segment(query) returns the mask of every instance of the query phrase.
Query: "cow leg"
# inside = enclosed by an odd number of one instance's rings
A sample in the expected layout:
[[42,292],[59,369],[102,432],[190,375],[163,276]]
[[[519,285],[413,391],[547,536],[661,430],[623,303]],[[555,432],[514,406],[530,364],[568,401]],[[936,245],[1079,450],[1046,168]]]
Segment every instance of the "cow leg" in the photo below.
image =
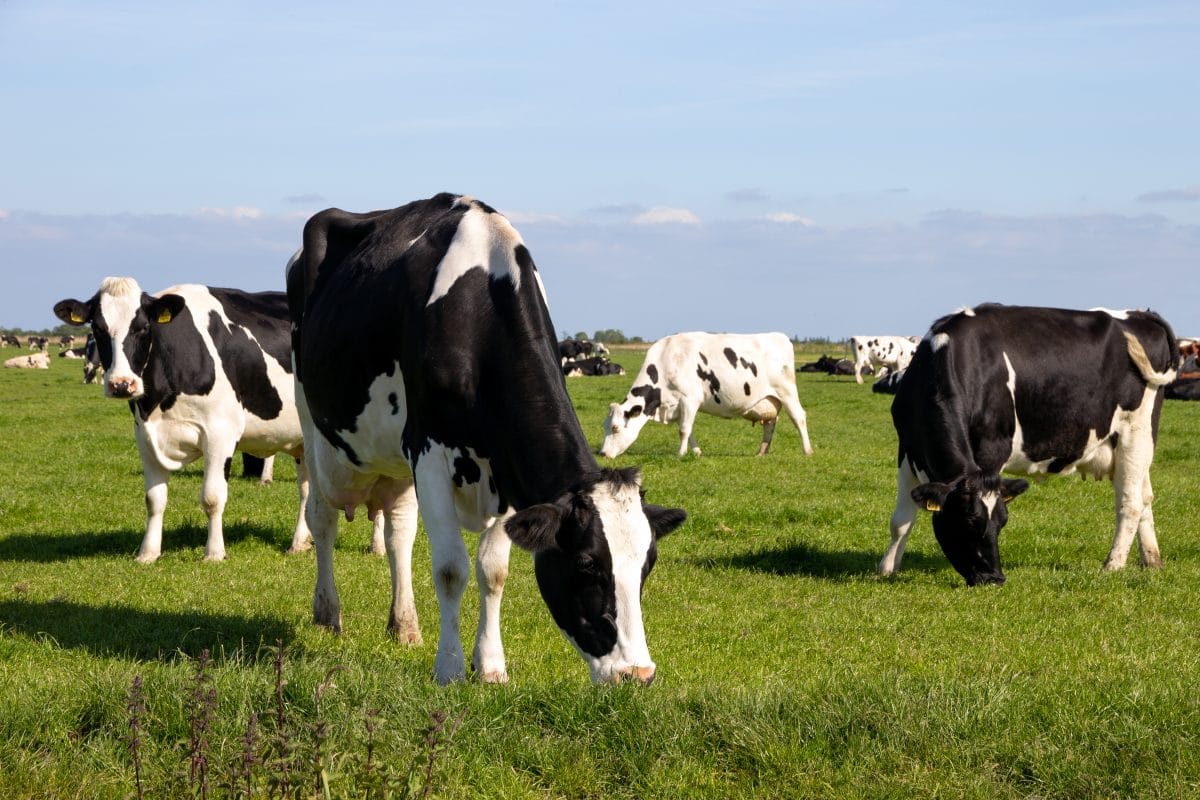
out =
[[700,455],[701,451],[693,434],[693,428],[698,408],[685,400],[679,403],[678,418],[681,442],[678,455],[682,457],[687,454],[689,447],[694,455]]
[[418,528],[418,506],[416,492],[413,480],[408,478],[390,481],[389,492],[391,496],[381,512],[374,515],[373,525],[382,522],[383,530],[380,536],[384,543],[392,579],[392,597],[389,615],[388,631],[402,642],[419,646],[423,641],[414,599],[412,576],[412,552]]
[[498,519],[481,535],[476,558],[476,574],[480,597],[480,612],[478,630],[472,658],[472,666],[483,683],[503,683],[508,681],[500,628],[500,608],[503,590],[507,578],[511,541],[503,528],[507,515]]
[[869,365],[869,360],[864,358],[861,353],[856,353],[856,357],[854,367],[855,379],[858,384],[863,384],[862,373],[863,367]]
[[[306,551],[312,547],[312,536],[306,521],[306,508],[311,487],[306,463],[303,457],[295,458],[299,499],[299,512],[291,544],[287,552],[293,554]],[[265,477],[268,473],[268,469],[273,467],[273,456],[265,460],[263,475],[266,483]]]
[[260,484],[266,485],[273,483],[273,470],[275,455],[269,455],[263,459],[263,466],[260,478]]
[[777,420],[763,421],[763,435],[759,450],[756,455],[760,457],[768,453],[777,422]]
[[459,621],[462,597],[470,571],[470,561],[463,538],[452,495],[451,483],[447,473],[449,466],[446,453],[442,449],[441,458],[437,452],[429,452],[417,463],[416,480],[421,515],[424,521],[431,548],[433,583],[438,598],[440,620],[438,646],[434,670],[436,680],[442,685],[465,678],[465,659],[461,644]]
[[205,552],[205,561],[223,561],[226,556],[223,534],[223,511],[227,501],[228,487],[224,472],[225,463],[232,455],[232,451],[228,453],[206,452],[204,462],[204,475],[200,495],[200,503],[208,518],[208,533]]
[[154,563],[161,555],[163,520],[168,497],[168,487],[167,483],[169,472],[153,461],[143,458],[143,469],[145,488],[145,503],[147,511],[147,520],[145,534],[135,561],[142,563]]
[[[807,415],[794,392],[788,392],[782,399],[784,407],[801,437],[803,449],[806,455],[811,455],[813,451],[807,428]],[[769,445],[769,441],[764,430],[764,439]]]
[[372,555],[381,556],[385,555],[386,551],[385,537],[386,533],[385,514],[381,511],[373,516],[372,521],[372,537],[368,547],[368,554]]
[[897,483],[897,494],[894,509],[889,522],[891,537],[890,544],[878,566],[878,575],[885,577],[891,576],[899,569],[907,541],[918,512],[916,502],[912,499],[911,491],[918,485],[906,459],[899,465]]
[[306,522],[311,532],[316,554],[317,575],[313,603],[313,618],[315,624],[329,628],[336,633],[341,633],[342,627],[340,604],[333,571],[333,551],[338,532],[337,512],[318,492],[310,492],[305,508]]
[[1152,508],[1153,494],[1148,473],[1143,484],[1143,498],[1145,505],[1138,525],[1137,532],[1140,554],[1140,562],[1143,567],[1158,568],[1162,566],[1162,561],[1156,538]]

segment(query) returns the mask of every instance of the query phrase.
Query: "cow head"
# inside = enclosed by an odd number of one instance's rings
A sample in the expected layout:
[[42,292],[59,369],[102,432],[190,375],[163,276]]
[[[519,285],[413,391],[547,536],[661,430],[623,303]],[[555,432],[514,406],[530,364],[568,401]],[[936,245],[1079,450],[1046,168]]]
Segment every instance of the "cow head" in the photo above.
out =
[[99,291],[87,302],[71,299],[63,300],[54,305],[54,313],[62,320],[73,325],[90,324],[100,360],[105,371],[104,390],[106,396],[125,399],[138,399],[145,391],[143,375],[158,327],[171,322],[184,308],[184,299],[178,295],[168,294],[155,298],[143,292],[133,278],[109,278],[103,279]]
[[604,421],[604,438],[599,452],[603,457],[614,458],[627,450],[637,438],[642,428],[655,413],[660,405],[660,389],[649,386],[635,386],[630,392],[624,402],[610,404],[609,412]]
[[951,483],[926,482],[912,490],[911,495],[919,507],[931,511],[935,536],[950,563],[965,579],[969,587],[985,583],[1004,584],[1005,578],[1000,563],[998,537],[1008,518],[1007,503],[1028,489],[1028,481],[1002,478],[998,475],[982,475],[976,472],[959,478]]
[[631,468],[622,470],[603,470],[598,478],[561,496],[555,502],[536,505],[518,512],[506,521],[505,528],[512,541],[533,554],[537,584],[556,624],[585,660],[595,683],[612,683],[629,677],[649,684],[656,671],[646,643],[640,603],[642,586],[657,557],[657,540],[684,523],[686,512],[643,503],[638,470]]

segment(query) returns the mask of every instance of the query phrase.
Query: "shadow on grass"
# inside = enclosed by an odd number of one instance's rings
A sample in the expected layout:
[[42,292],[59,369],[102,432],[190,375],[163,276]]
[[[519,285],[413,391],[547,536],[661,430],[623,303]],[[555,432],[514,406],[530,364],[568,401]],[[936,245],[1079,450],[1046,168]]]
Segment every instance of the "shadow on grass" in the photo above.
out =
[[32,602],[17,599],[0,602],[0,636],[18,635],[37,640],[48,638],[60,647],[86,650],[96,655],[146,661],[171,660],[184,655],[194,658],[207,648],[214,661],[250,661],[269,660],[274,657],[266,648],[279,640],[288,641],[295,636],[292,627],[278,619],[266,616],[239,616],[199,612],[191,613],[145,611],[122,606],[93,606],[64,601]]
[[[697,559],[695,563],[701,566],[714,566],[786,576],[793,575],[806,575],[819,578],[838,579],[853,577],[874,576],[883,551],[825,551],[800,543],[781,547],[712,558]],[[942,556],[927,556],[920,553],[909,552],[904,556],[902,570],[939,571],[949,566]]]
[[[0,539],[0,561],[47,563],[97,556],[128,556],[132,559],[137,553],[144,535],[144,530],[27,534],[15,534]],[[227,518],[224,528],[224,538],[227,550],[233,545],[245,540],[256,539],[269,546],[280,547],[281,554],[291,542],[291,532],[255,524],[230,524]],[[207,540],[207,527],[189,523],[163,532],[162,553],[193,548],[203,548]]]

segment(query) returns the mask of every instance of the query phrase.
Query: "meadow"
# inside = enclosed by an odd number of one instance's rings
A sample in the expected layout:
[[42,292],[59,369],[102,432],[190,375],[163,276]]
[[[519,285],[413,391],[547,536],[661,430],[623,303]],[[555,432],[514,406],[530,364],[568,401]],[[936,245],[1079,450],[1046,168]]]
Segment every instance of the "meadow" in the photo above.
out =
[[[688,523],[664,541],[644,594],[646,634],[659,671],[653,686],[592,687],[582,662],[555,628],[537,592],[528,555],[514,549],[502,616],[510,683],[437,687],[431,678],[438,622],[426,542],[419,537],[413,562],[425,644],[410,648],[388,639],[388,566],[365,552],[370,533],[363,516],[343,527],[336,556],[345,632],[339,637],[311,625],[314,556],[286,556],[297,502],[293,466],[281,458],[272,486],[234,477],[225,518],[228,561],[205,563],[199,464],[172,477],[162,559],[147,567],[133,562],[145,521],[142,479],[127,406],[80,382],[80,365],[55,359],[50,371],[0,370],[0,797],[104,798],[206,796],[585,798],[712,797],[985,798],[1200,797],[1200,636],[1195,605],[1200,585],[1200,530],[1195,477],[1200,455],[1200,404],[1167,403],[1152,475],[1163,570],[1132,567],[1111,575],[1099,571],[1112,540],[1113,498],[1109,484],[1063,477],[1036,484],[1015,502],[1000,544],[1008,585],[968,589],[939,552],[927,518],[920,519],[897,577],[876,578],[895,491],[895,441],[886,398],[844,376],[798,375],[815,453],[805,458],[795,428],[781,420],[770,455],[754,459],[761,431],[744,422],[700,417],[696,431],[704,456],[677,458],[677,429],[651,424],[617,464],[642,466],[648,501],[687,509]],[[606,405],[625,396],[642,351],[617,350],[630,375],[567,381],[586,435],[598,447]],[[464,600],[463,645],[470,653],[478,604],[473,578]],[[198,746],[206,780],[196,782]]]

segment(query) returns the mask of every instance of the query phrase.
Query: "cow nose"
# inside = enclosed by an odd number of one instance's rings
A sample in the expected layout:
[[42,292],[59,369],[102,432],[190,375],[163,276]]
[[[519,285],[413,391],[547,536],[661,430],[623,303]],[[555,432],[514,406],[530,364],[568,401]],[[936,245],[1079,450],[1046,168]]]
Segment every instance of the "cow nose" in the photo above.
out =
[[118,398],[130,398],[136,389],[136,380],[126,380],[122,379],[111,381],[109,385],[111,396]]
[[646,686],[650,685],[653,681],[656,674],[656,670],[654,666],[649,666],[645,667],[634,667],[620,672],[620,679],[623,681],[636,681]]

